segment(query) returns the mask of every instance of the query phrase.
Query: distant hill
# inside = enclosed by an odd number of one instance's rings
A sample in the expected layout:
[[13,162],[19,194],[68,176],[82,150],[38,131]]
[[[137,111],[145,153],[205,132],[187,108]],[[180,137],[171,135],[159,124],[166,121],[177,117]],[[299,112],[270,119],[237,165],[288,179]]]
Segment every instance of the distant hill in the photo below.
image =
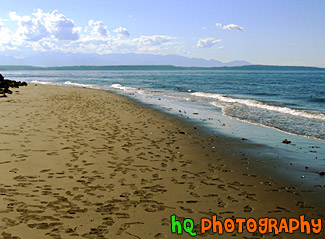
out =
[[238,60],[229,62],[223,62],[216,60],[207,60],[200,58],[193,58],[177,55],[165,55],[143,54],[130,53],[122,54],[105,54],[101,55],[97,54],[88,54],[56,52],[41,52],[24,58],[17,58],[10,56],[0,55],[0,65],[28,65],[48,67],[55,66],[78,65],[94,65],[98,66],[107,65],[171,65],[189,67],[209,67],[232,66],[250,65],[251,63],[247,61],[242,61]]
[[222,71],[226,70],[247,71],[325,71],[325,68],[312,67],[296,66],[283,66],[261,65],[256,65],[236,66],[230,67],[226,66],[222,67],[184,67],[169,65],[121,65],[99,66],[69,66],[47,67],[40,67],[24,65],[0,65],[0,71],[15,71],[22,70],[20,71],[37,70],[116,70],[120,71],[127,70],[155,71],[159,71],[188,70],[218,70]]

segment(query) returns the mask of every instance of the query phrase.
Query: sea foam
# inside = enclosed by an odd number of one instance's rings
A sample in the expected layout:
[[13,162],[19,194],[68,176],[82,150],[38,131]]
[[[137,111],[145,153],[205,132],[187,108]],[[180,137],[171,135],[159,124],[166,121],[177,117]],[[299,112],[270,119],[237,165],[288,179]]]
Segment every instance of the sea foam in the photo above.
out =
[[325,121],[325,115],[320,113],[307,112],[305,111],[287,108],[288,107],[281,107],[268,104],[254,100],[244,99],[240,99],[229,97],[226,95],[216,94],[201,92],[194,92],[196,93],[191,93],[191,95],[200,97],[209,98],[215,99],[222,102],[231,103],[236,103],[252,107],[283,113],[288,114],[295,116],[307,118],[311,119],[315,119]]

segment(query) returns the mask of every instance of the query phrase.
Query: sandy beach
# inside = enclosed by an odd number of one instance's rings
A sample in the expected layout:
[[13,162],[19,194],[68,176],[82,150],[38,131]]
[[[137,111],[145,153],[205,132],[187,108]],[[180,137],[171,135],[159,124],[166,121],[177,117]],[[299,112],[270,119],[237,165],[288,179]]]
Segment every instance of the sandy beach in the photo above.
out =
[[[273,233],[263,235],[258,232],[252,233],[245,230],[240,234],[236,232],[219,235],[210,231],[200,234],[200,217],[211,218],[214,214],[221,220],[228,218],[298,218],[304,214],[306,219],[324,218],[324,207],[312,203],[310,194],[269,179],[267,171],[261,175],[254,174],[247,169],[248,160],[244,154],[237,152],[234,143],[221,137],[204,135],[200,128],[169,115],[150,108],[122,96],[105,91],[80,88],[39,85],[31,85],[21,88],[6,98],[0,98],[1,113],[0,118],[0,209],[1,213],[0,230],[1,238],[121,238],[125,239],[176,238],[192,238],[186,231],[179,235],[171,232],[171,215],[176,215],[180,222],[187,218],[193,219],[195,225],[194,230],[199,238],[272,238]],[[324,238],[324,233],[307,235],[299,232],[281,233],[275,238]]]

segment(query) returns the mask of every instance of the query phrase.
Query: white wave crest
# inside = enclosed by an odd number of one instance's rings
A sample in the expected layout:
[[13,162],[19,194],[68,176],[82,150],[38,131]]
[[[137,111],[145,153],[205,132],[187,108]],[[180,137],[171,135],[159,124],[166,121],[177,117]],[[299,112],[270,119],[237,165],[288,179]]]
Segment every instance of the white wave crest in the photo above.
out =
[[222,102],[231,103],[236,103],[252,107],[283,113],[288,114],[295,116],[308,118],[310,119],[325,120],[325,115],[320,113],[315,113],[292,109],[291,108],[275,106],[271,105],[261,102],[253,100],[232,98],[225,95],[208,93],[202,92],[193,92],[195,93],[191,93],[191,95],[200,97],[209,98],[215,99]]
[[89,84],[75,83],[70,81],[66,81],[65,83],[64,81],[64,85],[67,85],[79,87],[93,88],[97,88],[95,89],[100,88],[96,85]]
[[144,94],[145,92],[145,91],[139,88],[135,88],[126,86],[119,84],[112,84],[111,87],[117,89],[119,89],[125,91],[129,91],[136,92],[140,94]]
[[51,82],[49,82],[34,80],[32,80],[31,83],[34,84],[41,84],[48,85],[52,85],[55,83]]

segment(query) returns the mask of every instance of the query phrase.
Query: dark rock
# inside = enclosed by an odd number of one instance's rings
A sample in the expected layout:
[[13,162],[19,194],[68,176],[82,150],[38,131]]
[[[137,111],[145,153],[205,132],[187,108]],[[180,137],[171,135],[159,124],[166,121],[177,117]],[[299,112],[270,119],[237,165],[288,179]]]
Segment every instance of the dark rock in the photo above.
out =
[[241,138],[241,140],[248,140],[245,138]]
[[1,73],[0,75],[0,94],[3,94],[2,98],[3,97],[5,97],[5,94],[12,94],[12,91],[8,88],[19,88],[19,86],[27,86],[27,84],[26,82],[16,81],[5,79],[4,78]]
[[325,185],[320,185],[322,184],[318,185],[315,185],[315,187],[319,187],[324,188],[325,186]]
[[185,132],[181,131],[177,132],[180,134],[185,134]]
[[325,171],[320,171],[318,172],[320,176],[325,176]]
[[284,139],[282,143],[287,144],[291,144],[291,141],[290,141],[286,139]]
[[12,91],[8,88],[4,88],[4,93],[12,94]]

